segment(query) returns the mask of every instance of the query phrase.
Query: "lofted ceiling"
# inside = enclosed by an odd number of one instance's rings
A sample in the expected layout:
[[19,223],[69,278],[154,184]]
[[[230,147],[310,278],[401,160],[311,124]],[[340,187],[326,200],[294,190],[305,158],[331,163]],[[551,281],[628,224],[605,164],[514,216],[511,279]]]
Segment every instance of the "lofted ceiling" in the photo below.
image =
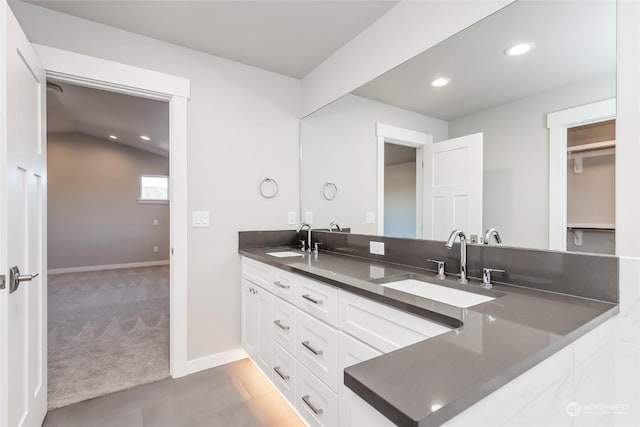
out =
[[[169,104],[165,102],[111,92],[49,80],[62,88],[63,92],[47,90],[47,133],[77,132],[164,156],[169,156]],[[140,138],[141,135],[148,136],[151,141],[145,141]],[[117,140],[110,139],[110,135],[117,136]]]
[[400,0],[356,0],[322,1],[300,0],[280,1],[268,0],[248,1],[244,0],[208,1],[174,0],[170,1],[133,0],[71,0],[23,0],[36,5],[200,51],[296,78],[301,78],[397,4]]
[[[520,1],[513,3],[458,34],[453,36],[353,92],[361,96],[444,120],[451,120],[517,100],[573,84],[607,79],[613,81],[616,73],[616,4],[610,1]],[[503,52],[509,47],[520,42],[534,42],[536,47],[526,55],[508,58]],[[451,79],[448,86],[437,88],[431,87],[430,82],[439,76]]]

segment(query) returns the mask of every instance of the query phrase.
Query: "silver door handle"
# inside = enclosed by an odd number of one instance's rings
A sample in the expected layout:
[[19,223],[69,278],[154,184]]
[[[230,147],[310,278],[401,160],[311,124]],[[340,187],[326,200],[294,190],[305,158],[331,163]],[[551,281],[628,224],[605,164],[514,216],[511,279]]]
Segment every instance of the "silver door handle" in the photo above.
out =
[[282,324],[280,320],[274,320],[273,323],[277,326],[283,330],[288,330],[291,328],[288,326],[286,326]]
[[302,344],[302,346],[309,350],[312,353],[317,356],[321,355],[323,354],[323,350],[318,350],[312,347],[309,343],[309,341],[304,341],[300,344]]
[[273,369],[284,381],[288,381],[290,378],[290,376],[284,374],[280,371],[280,367],[279,366],[275,366]]
[[302,298],[307,300],[317,305],[322,305],[323,301],[321,300],[316,299],[312,298],[309,294],[304,294],[303,293]]
[[290,289],[290,286],[288,285],[284,285],[279,281],[275,281],[272,283],[276,286],[286,290]]
[[16,265],[10,268],[9,292],[12,293],[16,291],[21,283],[30,281],[39,276],[39,273],[35,274],[36,275],[26,274],[24,275],[20,274],[19,268]]
[[311,403],[309,395],[304,395],[303,397],[302,395],[302,400],[316,415],[320,415],[323,413],[323,409],[321,408],[317,408]]

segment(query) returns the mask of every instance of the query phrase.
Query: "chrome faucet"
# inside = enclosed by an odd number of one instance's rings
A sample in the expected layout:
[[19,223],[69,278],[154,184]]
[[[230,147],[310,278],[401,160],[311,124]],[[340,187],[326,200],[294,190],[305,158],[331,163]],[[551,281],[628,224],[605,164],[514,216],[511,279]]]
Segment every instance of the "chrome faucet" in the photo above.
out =
[[312,252],[312,248],[311,235],[312,229],[309,223],[304,222],[298,227],[297,231],[298,233],[305,227],[307,227],[307,250],[308,252]]
[[445,245],[449,249],[451,249],[457,237],[459,237],[460,241],[460,277],[457,282],[464,284],[467,284],[468,282],[466,275],[466,263],[467,239],[465,233],[460,229],[455,229],[450,235]]
[[492,227],[492,228],[487,229],[484,234],[483,243],[485,244],[489,244],[490,242],[491,237],[494,236],[495,238],[496,243],[501,244],[502,240],[500,235],[497,229]]
[[338,232],[341,232],[342,230],[338,223],[332,221],[329,225],[328,227],[328,231],[331,233],[334,226]]

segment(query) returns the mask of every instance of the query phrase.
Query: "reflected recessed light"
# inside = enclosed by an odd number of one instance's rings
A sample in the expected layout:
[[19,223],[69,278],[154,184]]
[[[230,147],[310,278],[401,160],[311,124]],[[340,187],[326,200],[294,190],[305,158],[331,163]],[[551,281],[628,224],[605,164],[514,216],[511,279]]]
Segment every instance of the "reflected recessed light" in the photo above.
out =
[[139,137],[141,138],[141,139],[145,141],[150,141],[150,137],[143,135]]
[[109,138],[115,140],[119,139],[118,138],[117,136],[113,135],[109,135]]
[[434,87],[442,87],[447,85],[450,83],[450,79],[446,78],[437,78],[431,82],[431,85]]
[[518,56],[526,53],[530,51],[535,47],[535,43],[520,43],[513,46],[512,46],[505,50],[505,55],[510,56]]
[[431,411],[434,412],[442,408],[442,404],[436,403],[431,405]]

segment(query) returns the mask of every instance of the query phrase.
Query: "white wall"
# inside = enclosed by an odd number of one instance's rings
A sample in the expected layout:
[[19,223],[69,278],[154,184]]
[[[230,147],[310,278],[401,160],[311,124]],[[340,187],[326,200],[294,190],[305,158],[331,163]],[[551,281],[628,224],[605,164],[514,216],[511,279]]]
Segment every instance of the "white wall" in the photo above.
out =
[[[244,229],[270,229],[287,228],[287,211],[298,211],[298,119],[300,115],[300,81],[280,75],[45,9],[20,2],[12,4],[12,8],[27,35],[32,42],[188,78],[191,82],[191,97],[188,103],[188,210],[211,210],[211,227],[190,229],[188,237],[188,359],[196,359],[240,347],[240,266],[237,254],[237,231]],[[278,179],[281,194],[270,200],[260,198],[257,185],[266,175]]]
[[[513,419],[514,423],[533,424],[544,414],[535,413],[536,409],[559,409],[553,403],[557,400],[545,377],[550,371],[562,376],[560,383],[577,380],[586,387],[562,389],[584,403],[630,403],[629,413],[614,416],[615,427],[640,426],[640,220],[640,120],[640,48],[640,2],[618,1],[617,6],[617,35],[618,63],[617,76],[616,219],[617,233],[616,252],[620,257],[620,314],[613,320],[614,328],[605,327],[603,335],[610,338],[603,351],[613,351],[613,365],[595,361],[579,372],[578,365],[571,357],[571,347],[554,358],[542,362],[543,374],[536,377],[540,383],[538,387],[521,395],[518,409],[524,409],[527,402],[534,412],[520,412],[521,418]],[[434,2],[434,10],[430,13],[410,12],[410,4],[395,8],[318,67],[303,80],[304,112],[308,113],[356,88],[437,42],[430,32],[432,27],[447,30],[452,34],[464,26]],[[509,405],[494,401],[489,407],[497,415]],[[594,418],[583,417],[572,425],[594,425]],[[609,393],[609,380],[613,375],[613,395]],[[561,366],[554,371],[558,360]],[[536,391],[549,391],[539,395]]]
[[387,166],[384,167],[384,236],[416,238],[416,161]]
[[549,175],[549,133],[546,123],[546,115],[552,112],[614,97],[616,93],[615,76],[609,76],[592,82],[582,83],[516,101],[494,108],[478,112],[449,122],[449,138],[480,132],[484,132],[483,228],[497,227],[505,245],[548,249]]
[[[354,95],[347,95],[301,121],[301,133],[303,160],[301,165],[302,187],[302,211],[312,211],[314,227],[326,228],[331,221],[335,221],[343,227],[350,227],[353,233],[376,234],[377,229],[376,223],[370,224],[365,223],[365,213],[377,211],[377,147],[376,122],[431,134],[436,142],[447,138],[447,122]],[[321,188],[326,181],[335,182],[338,188],[338,196],[332,201],[327,201],[322,197]]]
[[[47,192],[48,270],[54,269],[169,260],[169,204],[138,203],[141,175],[169,175],[169,158],[116,143],[78,133],[48,134],[47,149],[48,183]],[[153,246],[158,246],[158,252],[153,252]],[[158,220],[158,225],[153,225],[153,219]]]

